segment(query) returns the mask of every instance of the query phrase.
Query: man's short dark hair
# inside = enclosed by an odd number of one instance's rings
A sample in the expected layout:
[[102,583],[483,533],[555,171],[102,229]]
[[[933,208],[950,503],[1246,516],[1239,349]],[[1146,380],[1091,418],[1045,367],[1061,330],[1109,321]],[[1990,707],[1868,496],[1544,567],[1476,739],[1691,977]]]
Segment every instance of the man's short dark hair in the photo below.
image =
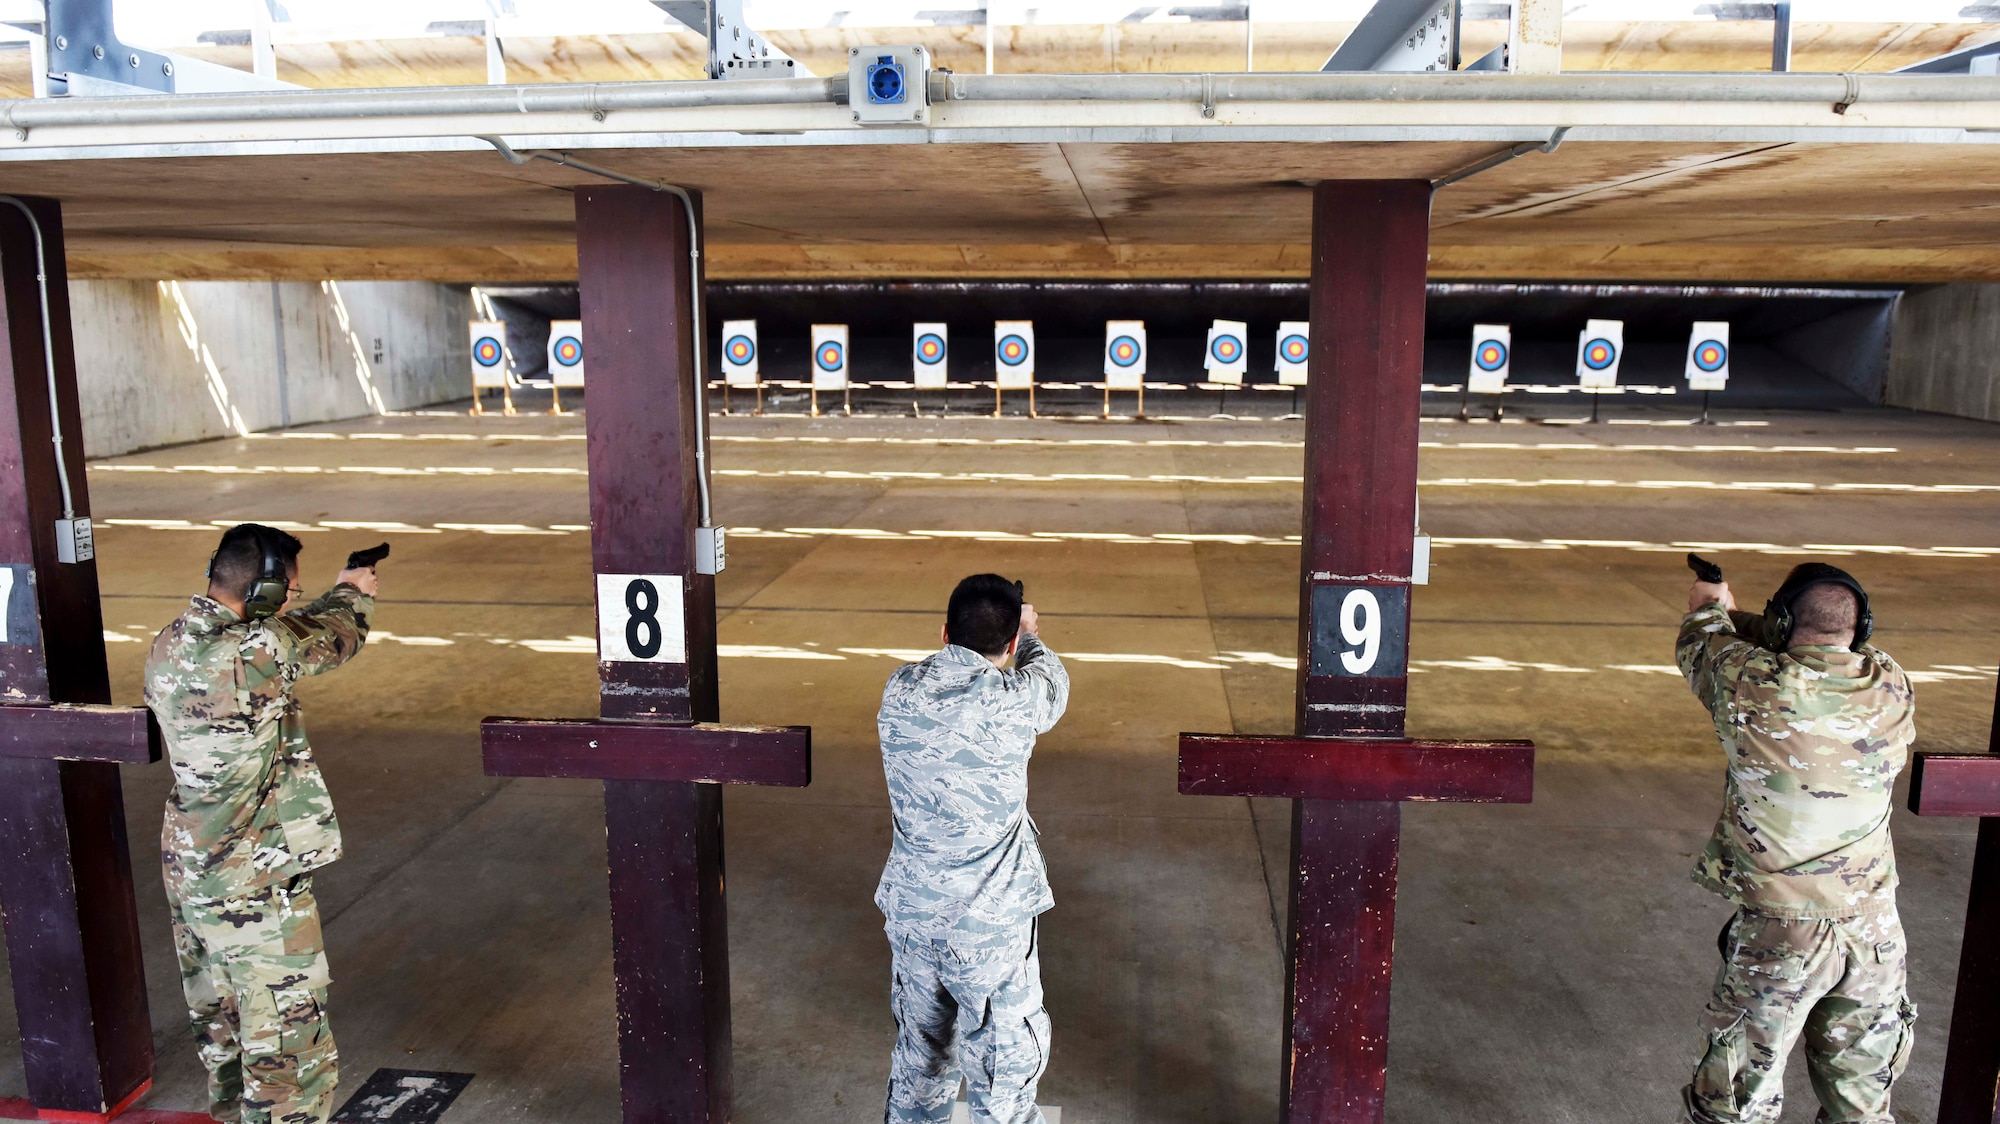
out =
[[953,591],[948,604],[946,632],[949,642],[990,657],[1003,654],[1019,631],[1024,590],[1020,584],[989,573],[973,575],[962,580]]
[[281,530],[262,525],[245,523],[231,528],[224,533],[210,564],[209,575],[211,585],[240,594],[262,573],[266,543],[290,569],[294,565],[303,545],[298,538]]
[[1827,636],[1853,632],[1858,625],[1859,615],[1858,600],[1850,589],[1836,583],[1824,582],[1809,586],[1799,594],[1793,603],[1794,633]]

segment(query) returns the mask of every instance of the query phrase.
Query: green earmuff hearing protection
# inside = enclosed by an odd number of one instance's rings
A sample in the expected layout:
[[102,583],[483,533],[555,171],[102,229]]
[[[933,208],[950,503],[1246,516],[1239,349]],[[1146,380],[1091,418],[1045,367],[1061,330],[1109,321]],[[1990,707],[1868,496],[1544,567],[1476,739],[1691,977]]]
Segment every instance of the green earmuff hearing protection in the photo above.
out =
[[1849,589],[1857,599],[1857,618],[1851,648],[1859,650],[1872,635],[1873,620],[1869,597],[1856,578],[1841,569],[1825,563],[1811,562],[1797,566],[1769,601],[1765,611],[1766,620],[1776,629],[1781,646],[1789,646],[1796,627],[1795,606],[1798,599],[1809,588],[1826,583]]
[[[249,529],[259,545],[261,558],[258,574],[250,582],[244,596],[244,619],[255,620],[269,617],[279,613],[289,596],[290,581],[285,562],[276,547],[276,534],[271,528],[249,523]],[[211,556],[209,576],[213,581],[215,556]]]

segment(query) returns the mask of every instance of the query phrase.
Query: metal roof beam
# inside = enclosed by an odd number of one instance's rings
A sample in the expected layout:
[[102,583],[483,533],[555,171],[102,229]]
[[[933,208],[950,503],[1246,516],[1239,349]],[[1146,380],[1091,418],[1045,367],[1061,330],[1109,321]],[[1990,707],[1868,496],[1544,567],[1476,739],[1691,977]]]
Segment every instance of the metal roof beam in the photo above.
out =
[[1321,68],[1321,72],[1404,72],[1449,71],[1457,69],[1459,45],[1458,40],[1459,0],[1378,0]]

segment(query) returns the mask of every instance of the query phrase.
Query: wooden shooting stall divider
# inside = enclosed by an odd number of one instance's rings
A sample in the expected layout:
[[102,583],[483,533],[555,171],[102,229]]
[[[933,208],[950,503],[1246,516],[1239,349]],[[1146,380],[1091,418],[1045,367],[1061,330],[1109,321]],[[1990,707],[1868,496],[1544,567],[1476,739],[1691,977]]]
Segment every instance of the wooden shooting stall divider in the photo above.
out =
[[810,730],[803,727],[718,726],[719,710],[714,577],[696,572],[706,435],[697,378],[690,214],[673,195],[630,186],[589,186],[574,191],[583,329],[590,366],[590,408],[585,412],[593,558],[600,628],[600,719],[487,719],[481,726],[485,771],[491,775],[601,778],[604,782],[623,1117],[627,1124],[718,1124],[729,1119],[733,1098],[721,787],[725,782],[803,787],[810,782]]
[[1314,188],[1309,377],[1306,389],[1305,517],[1302,544],[1295,736],[1181,735],[1180,791],[1189,794],[1293,798],[1281,1106],[1284,1124],[1379,1124],[1384,1115],[1401,800],[1527,802],[1532,798],[1534,749],[1529,741],[1421,742],[1405,739],[1407,652],[1417,490],[1417,469],[1430,192],[1427,181],[1323,181]]
[[[29,1097],[39,1118],[80,1124],[108,1120],[142,1097],[151,1085],[154,1059],[119,764],[159,761],[161,744],[148,710],[110,706],[111,697],[95,562],[58,560],[57,519],[64,517],[64,474],[76,517],[89,516],[60,207],[53,199],[23,199],[34,220],[10,204],[0,204],[0,284],[4,284],[4,347],[0,347],[0,532],[0,821],[0,900]],[[60,472],[51,411],[51,392],[61,419]]]
[[1957,976],[1937,1120],[1939,1124],[2000,1124],[2000,958],[1991,951],[2000,945],[2000,696],[1998,692],[1988,754],[1915,753],[1908,799],[1910,811],[1920,816],[1979,817],[1959,968]]

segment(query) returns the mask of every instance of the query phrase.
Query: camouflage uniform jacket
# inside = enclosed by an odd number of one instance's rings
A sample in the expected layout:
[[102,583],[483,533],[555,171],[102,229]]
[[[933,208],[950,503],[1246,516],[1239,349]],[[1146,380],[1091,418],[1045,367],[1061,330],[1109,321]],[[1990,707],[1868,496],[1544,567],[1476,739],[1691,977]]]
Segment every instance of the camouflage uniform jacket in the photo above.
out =
[[1000,670],[978,653],[953,644],[892,674],[885,689],[878,724],[893,821],[893,846],[875,897],[890,932],[928,938],[979,937],[1020,925],[1054,906],[1035,826],[1027,811],[1027,768],[1037,736],[1052,728],[1065,711],[1070,681],[1060,660],[1034,636],[1020,638],[1013,670]]
[[175,900],[205,903],[246,896],[332,862],[341,856],[341,836],[324,780],[312,756],[293,691],[297,679],[336,668],[360,650],[368,631],[373,599],[344,583],[303,608],[253,622],[203,595],[156,637],[145,668],[145,699],[163,730],[175,783],[168,798],[162,832],[162,853],[167,889]]
[[1914,736],[1914,699],[1909,680],[1891,657],[1873,647],[1799,646],[1777,653],[1763,617],[1710,604],[1685,616],[1676,649],[1677,661],[1697,697],[1709,708],[1728,761],[1725,809],[1692,875],[1696,883],[1757,914],[1787,919],[1840,919],[1894,909],[1897,878],[1890,829],[1892,788],[1907,761]]

